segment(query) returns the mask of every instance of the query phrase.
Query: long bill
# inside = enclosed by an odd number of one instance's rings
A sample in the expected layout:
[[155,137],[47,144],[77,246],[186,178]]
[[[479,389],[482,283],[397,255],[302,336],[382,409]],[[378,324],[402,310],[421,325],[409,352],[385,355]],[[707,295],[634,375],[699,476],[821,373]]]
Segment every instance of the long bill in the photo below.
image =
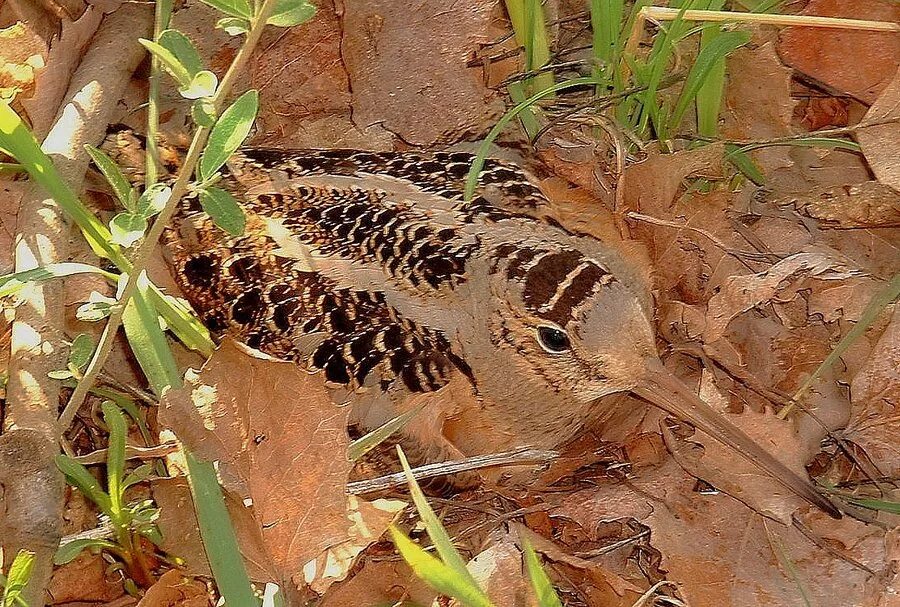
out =
[[841,513],[833,503],[817,491],[814,485],[807,479],[801,477],[778,460],[737,427],[733,425],[690,390],[676,377],[666,370],[658,359],[651,359],[647,361],[646,375],[641,386],[632,390],[636,394],[673,415],[690,423],[696,428],[732,449],[744,458],[759,468],[787,489],[836,518],[841,518]]

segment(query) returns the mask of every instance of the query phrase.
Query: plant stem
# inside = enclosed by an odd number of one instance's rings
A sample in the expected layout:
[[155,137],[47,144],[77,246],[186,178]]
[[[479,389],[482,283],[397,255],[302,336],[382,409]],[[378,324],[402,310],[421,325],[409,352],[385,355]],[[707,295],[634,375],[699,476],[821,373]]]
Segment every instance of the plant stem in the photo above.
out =
[[[210,133],[211,128],[200,126],[196,131],[166,206],[157,217],[135,255],[132,267],[118,303],[112,310],[95,353],[86,370],[83,377],[74,390],[59,420],[61,429],[68,427],[96,380],[112,349],[115,336],[121,324],[125,307],[136,289],[140,275],[144,272],[162,234],[174,214],[181,199],[187,191],[195,169]],[[245,67],[261,35],[267,20],[275,10],[275,0],[263,0],[259,11],[253,19],[245,41],[222,80],[212,100],[212,104],[217,115],[236,80]]]
[[[160,164],[158,141],[160,85],[163,71],[160,61],[155,55],[151,55],[147,115],[147,133],[145,163],[145,189],[157,182]],[[153,38],[155,42],[159,37],[160,33],[168,27],[172,9],[172,0],[156,0]]]

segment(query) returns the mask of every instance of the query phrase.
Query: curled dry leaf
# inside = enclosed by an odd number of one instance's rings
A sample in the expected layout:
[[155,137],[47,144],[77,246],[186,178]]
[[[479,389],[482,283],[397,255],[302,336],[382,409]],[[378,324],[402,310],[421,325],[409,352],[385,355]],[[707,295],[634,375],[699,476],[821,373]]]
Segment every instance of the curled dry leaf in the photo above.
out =
[[138,603],[136,607],[206,607],[208,603],[207,589],[203,583],[186,578],[178,569],[171,569],[162,575],[154,585],[150,587]]
[[707,311],[707,324],[704,333],[704,341],[710,343],[722,338],[729,324],[734,318],[756,306],[770,301],[787,282],[812,277],[824,280],[842,280],[853,276],[858,273],[848,267],[845,260],[837,252],[824,249],[809,249],[802,252],[796,253],[780,261],[764,272],[727,278],[722,285],[720,291],[709,300]]
[[[857,137],[867,161],[878,180],[900,192],[900,138],[896,135],[900,129],[900,70],[897,70],[892,81],[887,86],[881,95],[870,108],[862,122],[883,123],[861,129],[857,132]],[[900,6],[896,10],[900,15]],[[900,49],[900,44],[894,45]]]
[[[684,444],[679,444],[673,435],[663,427],[666,443],[678,462],[692,475],[705,481],[744,503],[757,512],[775,519],[785,524],[790,524],[791,516],[804,502],[751,464],[703,433],[697,433],[689,440],[703,445],[703,450],[699,452]],[[779,419],[770,408],[760,414],[747,407],[740,415],[727,415],[730,422],[742,430],[764,449],[769,452],[802,478],[806,477],[805,465],[818,450],[818,444],[811,445],[803,444],[792,421]]]
[[900,315],[897,311],[900,307],[895,306],[891,322],[878,341],[870,355],[867,363],[854,377],[851,384],[851,418],[845,432],[846,438],[863,447],[868,455],[886,476],[893,477],[900,473],[900,446],[897,439],[900,434],[900,369]]
[[[198,374],[189,373],[184,388],[168,392],[161,403],[160,418],[197,456],[217,462],[226,487],[250,503],[265,551],[279,577],[299,583],[323,577],[319,575],[303,576],[304,566],[331,550],[331,556],[325,555],[326,573],[331,579],[333,561],[343,559],[340,569],[346,570],[350,553],[376,539],[394,516],[390,508],[359,506],[352,513],[347,506],[346,484],[351,465],[346,456],[349,440],[346,429],[350,408],[335,406],[321,376],[308,373],[293,363],[275,360],[226,339]],[[379,516],[359,518],[366,510]]]
[[[626,485],[610,484],[564,496],[550,515],[568,517],[588,527],[602,521],[634,518],[651,529],[650,544],[661,553],[660,567],[667,572],[666,579],[677,583],[683,596],[691,607],[720,607],[724,605],[739,605],[743,607],[770,607],[805,604],[798,583],[802,583],[811,604],[832,607],[858,607],[865,604],[864,599],[889,591],[882,573],[891,573],[886,560],[881,530],[850,521],[845,523],[864,532],[844,544],[849,554],[878,573],[875,577],[844,559],[810,541],[797,530],[765,518],[726,494],[701,494],[696,491],[696,480],[670,459],[654,470],[646,469]],[[789,562],[777,555],[769,538],[774,538],[784,549]]]

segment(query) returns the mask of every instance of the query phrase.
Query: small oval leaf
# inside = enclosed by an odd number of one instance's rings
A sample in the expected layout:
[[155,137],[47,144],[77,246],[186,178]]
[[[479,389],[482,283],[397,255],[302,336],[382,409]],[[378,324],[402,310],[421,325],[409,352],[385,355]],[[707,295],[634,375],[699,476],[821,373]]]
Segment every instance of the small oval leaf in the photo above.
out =
[[53,559],[54,565],[63,565],[73,560],[84,550],[90,548],[111,549],[117,552],[120,550],[117,545],[107,540],[90,538],[83,538],[71,541],[59,547],[54,555]]
[[90,360],[94,351],[95,345],[93,339],[87,334],[81,333],[75,337],[70,347],[69,360],[69,364],[82,371],[86,367]]
[[216,29],[222,29],[229,35],[234,36],[248,33],[250,28],[250,24],[247,20],[236,17],[226,17],[219,20],[216,24]]
[[218,80],[216,75],[212,72],[207,70],[203,70],[194,75],[188,86],[179,88],[179,93],[185,98],[190,100],[199,99],[212,96],[215,92],[218,85]]
[[216,225],[228,233],[235,236],[243,234],[246,222],[246,218],[242,209],[235,199],[227,192],[217,187],[210,187],[200,191],[200,202],[204,210],[211,218]]
[[113,242],[121,246],[128,248],[142,238],[147,228],[147,220],[143,217],[139,215],[125,212],[117,214],[110,222],[110,229]]
[[208,142],[201,157],[198,169],[201,181],[206,181],[224,164],[243,142],[249,133],[258,110],[258,92],[250,89],[233,102],[221,115],[212,129]]
[[86,150],[111,187],[115,195],[126,209],[130,210],[130,205],[132,194],[132,187],[118,165],[103,151],[91,145],[85,145]]
[[316,14],[316,7],[305,0],[276,0],[276,6],[272,15],[267,21],[267,25],[271,25],[281,27],[288,27],[298,25],[310,20]]
[[190,39],[182,33],[175,30],[170,29],[162,31],[157,39],[157,42],[172,53],[185,68],[192,77],[203,69],[202,59]]
[[166,70],[176,81],[182,87],[189,87],[192,77],[186,68],[170,50],[155,42],[144,39],[139,39],[138,42],[159,59]]
[[134,213],[146,219],[150,218],[162,211],[169,199],[171,194],[171,187],[161,183],[156,183],[146,190],[139,198],[135,206]]
[[215,109],[212,103],[207,99],[202,98],[195,101],[191,107],[191,117],[198,126],[208,127],[212,127],[215,123],[216,118],[215,113]]
[[253,15],[251,6],[248,0],[201,0],[202,2],[227,14],[237,17],[241,17],[249,20]]

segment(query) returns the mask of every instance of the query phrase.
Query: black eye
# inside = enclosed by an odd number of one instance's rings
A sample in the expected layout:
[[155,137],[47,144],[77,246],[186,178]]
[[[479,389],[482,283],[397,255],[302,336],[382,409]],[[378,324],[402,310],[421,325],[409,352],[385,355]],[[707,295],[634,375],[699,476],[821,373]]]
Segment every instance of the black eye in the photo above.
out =
[[541,346],[550,353],[561,353],[569,350],[571,346],[568,335],[563,331],[557,328],[548,326],[540,326],[538,329],[538,340]]

